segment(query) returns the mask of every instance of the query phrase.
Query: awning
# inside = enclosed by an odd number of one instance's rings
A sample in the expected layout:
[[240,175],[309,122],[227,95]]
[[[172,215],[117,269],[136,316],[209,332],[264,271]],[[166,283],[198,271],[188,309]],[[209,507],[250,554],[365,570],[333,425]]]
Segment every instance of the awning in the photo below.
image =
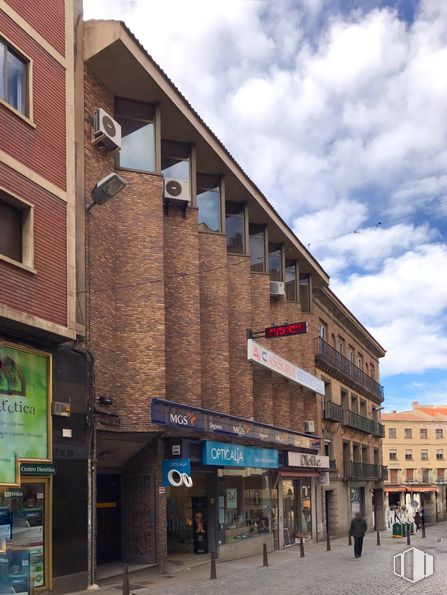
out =
[[433,492],[439,492],[439,488],[432,486],[428,486],[422,487],[419,486],[415,487],[409,487],[407,488],[407,492]]
[[320,475],[321,474],[317,471],[313,470],[296,470],[280,469],[278,474],[282,477],[294,478],[309,477],[319,477]]
[[405,492],[407,488],[403,487],[396,486],[385,490],[385,493],[400,492]]

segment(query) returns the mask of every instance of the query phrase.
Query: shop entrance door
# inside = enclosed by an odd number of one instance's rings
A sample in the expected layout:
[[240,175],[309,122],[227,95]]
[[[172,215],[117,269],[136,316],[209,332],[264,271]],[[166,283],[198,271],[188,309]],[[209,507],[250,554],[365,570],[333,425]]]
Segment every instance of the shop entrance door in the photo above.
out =
[[97,480],[97,563],[100,564],[121,561],[121,476],[114,474],[98,474]]
[[307,537],[312,535],[311,487],[311,480],[304,478],[300,480],[294,479],[283,479],[283,526],[285,543],[287,543],[287,532],[292,544],[294,541],[294,537],[296,533],[303,534]]

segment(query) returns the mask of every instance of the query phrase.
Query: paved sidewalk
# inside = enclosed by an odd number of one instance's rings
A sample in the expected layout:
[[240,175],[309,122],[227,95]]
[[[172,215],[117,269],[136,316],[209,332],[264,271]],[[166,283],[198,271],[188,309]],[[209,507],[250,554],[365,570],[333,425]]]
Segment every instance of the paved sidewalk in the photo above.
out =
[[[299,546],[269,554],[269,568],[262,568],[262,556],[217,564],[217,580],[209,580],[209,564],[190,568],[186,566],[168,565],[167,574],[161,575],[155,568],[130,575],[131,592],[137,595],[183,595],[240,594],[244,595],[291,594],[305,593],[309,595],[397,595],[405,593],[417,593],[421,595],[442,595],[447,593],[447,522],[427,527],[427,537],[423,540],[420,535],[411,536],[411,547],[415,546],[434,556],[434,575],[414,584],[393,575],[393,556],[408,549],[405,539],[393,539],[389,533],[381,532],[381,546],[376,546],[376,534],[368,534],[365,539],[363,556],[357,560],[353,557],[353,549],[347,546],[347,539],[331,541],[331,551],[326,551],[326,543],[311,544],[306,547],[305,559],[300,558]],[[99,594],[118,595],[122,587],[120,579],[110,579],[103,583]]]

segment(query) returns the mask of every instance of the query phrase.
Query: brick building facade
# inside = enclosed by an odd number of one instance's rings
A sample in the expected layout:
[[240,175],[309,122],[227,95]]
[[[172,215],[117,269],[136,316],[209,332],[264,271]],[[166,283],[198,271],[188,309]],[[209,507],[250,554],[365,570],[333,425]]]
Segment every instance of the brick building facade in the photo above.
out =
[[[96,460],[92,480],[97,487],[95,564],[119,560],[162,564],[167,556],[215,551],[221,559],[258,552],[265,541],[270,548],[287,546],[297,533],[318,540],[325,534],[325,490],[320,488],[320,479],[327,481],[330,459],[342,444],[322,415],[330,381],[335,395],[338,374],[319,365],[320,322],[330,318],[331,332],[346,333],[377,369],[383,350],[328,289],[329,278],[176,88],[121,22],[85,22],[84,27],[84,193],[87,198],[99,179],[116,172],[128,183],[118,196],[101,206],[95,206],[86,217],[86,288],[80,303],[85,316],[87,345],[94,358]],[[122,130],[117,151],[92,138],[92,122],[101,108]],[[303,334],[265,340],[256,331],[286,322],[306,321],[309,329]],[[166,479],[168,470],[185,464],[194,485],[175,486]],[[346,530],[348,507],[342,504],[333,514],[346,517],[337,524],[337,533]],[[170,179],[189,196],[180,201],[167,191]],[[365,489],[381,489],[379,476],[361,486]],[[352,440],[370,444],[369,434],[354,434]],[[328,317],[324,298],[337,304]],[[336,489],[336,499],[347,499],[347,483],[343,493]],[[234,466],[229,460],[253,462]],[[372,441],[380,449],[379,437]]]

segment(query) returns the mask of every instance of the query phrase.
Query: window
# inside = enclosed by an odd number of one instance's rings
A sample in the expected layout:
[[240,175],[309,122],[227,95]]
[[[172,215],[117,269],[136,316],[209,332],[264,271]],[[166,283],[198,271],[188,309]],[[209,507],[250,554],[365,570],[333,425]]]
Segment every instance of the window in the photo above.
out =
[[407,439],[412,439],[412,429],[410,428],[405,428],[404,431],[404,438]]
[[406,449],[405,452],[405,460],[413,460],[413,453],[412,449]]
[[310,312],[311,301],[310,300],[310,274],[299,274],[299,283],[300,293],[299,297],[301,306],[301,312]]
[[222,231],[221,222],[221,196],[220,185],[221,181],[219,176],[203,174],[197,174],[197,200],[199,231],[219,232]]
[[437,449],[436,452],[436,460],[444,460],[444,450],[442,449]]
[[154,106],[151,104],[123,98],[117,98],[115,106],[115,116],[122,129],[122,146],[117,155],[117,159],[119,167],[152,173],[155,169],[155,143],[154,120]]
[[169,179],[179,181],[183,189],[183,196],[185,194],[191,198],[191,148],[189,144],[163,140],[161,144],[161,170],[166,184]]
[[370,365],[370,374],[371,378],[375,379],[375,366],[371,364]]
[[327,333],[327,326],[325,323],[321,322],[320,321],[319,328],[319,336],[322,340],[326,341]]
[[375,448],[373,452],[374,461],[374,465],[378,466],[379,464],[380,466],[380,454],[379,449],[377,449]]
[[358,367],[363,370],[363,358],[362,354],[359,353],[358,355],[357,362]]
[[269,253],[268,257],[269,263],[269,269],[270,279],[273,281],[283,281],[283,275],[282,271],[283,267],[282,262],[282,256],[283,252],[282,248],[282,244],[269,243],[268,249]]
[[388,437],[389,439],[393,439],[397,438],[397,433],[396,428],[388,428]]
[[438,468],[437,471],[437,479],[440,480],[444,480],[445,478],[445,469]]
[[243,203],[233,202],[226,202],[226,222],[227,244],[227,251],[230,253],[245,254],[245,206]]
[[389,470],[390,476],[390,483],[395,484],[399,483],[398,478],[398,474],[399,470],[397,469],[391,469]]
[[421,479],[422,483],[430,483],[430,469],[422,469],[421,472]]
[[345,343],[344,339],[340,338],[338,340],[338,350],[341,355],[344,355],[345,351]]
[[389,460],[397,460],[397,450],[395,449],[390,449],[389,452]]
[[365,400],[360,400],[360,415],[364,416],[362,417],[367,417],[367,404]]
[[414,469],[406,469],[405,471],[406,477],[406,481],[413,481],[414,479]]
[[7,260],[22,264],[27,267],[33,268],[33,209],[30,205],[0,190],[0,256]]
[[358,413],[358,398],[356,395],[352,394],[351,395],[351,411]]
[[427,439],[428,437],[428,430],[426,429],[420,429],[420,439]]
[[251,260],[251,270],[254,272],[265,272],[265,225],[251,224],[249,226],[249,249]]
[[421,460],[428,460],[428,450],[426,449],[422,449],[421,452]]
[[348,352],[348,358],[351,363],[354,363],[354,352],[353,348],[350,347],[349,351]]
[[436,439],[443,439],[443,429],[436,429],[435,432]]
[[290,260],[286,260],[285,277],[285,287],[286,297],[287,301],[292,302],[296,302],[298,298],[297,291],[297,265],[296,261]]
[[4,40],[0,38],[0,97],[15,109],[25,115],[28,115],[28,68],[29,62],[21,56]]

